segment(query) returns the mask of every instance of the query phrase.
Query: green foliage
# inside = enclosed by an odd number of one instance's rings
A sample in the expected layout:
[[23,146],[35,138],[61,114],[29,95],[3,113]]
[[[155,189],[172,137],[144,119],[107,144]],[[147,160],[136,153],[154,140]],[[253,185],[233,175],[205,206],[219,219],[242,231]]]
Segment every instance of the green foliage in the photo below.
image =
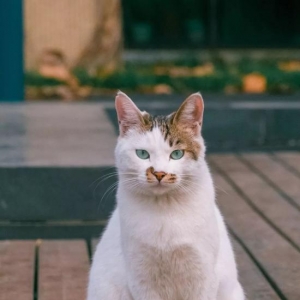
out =
[[55,86],[64,84],[63,82],[55,79],[50,78],[46,78],[42,76],[37,73],[31,72],[27,72],[29,73],[25,73],[25,85],[28,86],[34,86],[38,87],[47,86]]
[[[191,55],[172,62],[140,63],[126,63],[123,69],[111,74],[101,74],[101,71],[98,76],[91,76],[83,69],[77,69],[73,70],[74,75],[78,78],[81,86],[89,86],[96,89],[116,90],[120,89],[139,92],[150,91],[158,85],[164,85],[169,87],[173,92],[180,93],[185,93],[199,91],[222,92],[228,89],[238,92],[242,90],[242,84],[243,76],[252,73],[257,73],[263,75],[267,81],[267,92],[274,93],[292,93],[300,90],[300,71],[287,72],[279,69],[277,60],[242,59],[234,63],[227,62],[216,56],[209,61],[203,61]],[[25,74],[25,82],[27,86],[39,87],[60,85],[65,84],[58,80],[45,78],[36,73],[30,73]],[[202,74],[196,74],[195,69],[208,64],[212,65],[213,71]],[[172,71],[182,72],[182,74],[174,74]]]
[[300,90],[300,72],[289,72],[284,74],[280,74],[279,72],[271,72],[267,74],[266,75],[266,76],[268,84],[268,90],[270,93],[283,94],[288,93],[292,93],[296,92]]

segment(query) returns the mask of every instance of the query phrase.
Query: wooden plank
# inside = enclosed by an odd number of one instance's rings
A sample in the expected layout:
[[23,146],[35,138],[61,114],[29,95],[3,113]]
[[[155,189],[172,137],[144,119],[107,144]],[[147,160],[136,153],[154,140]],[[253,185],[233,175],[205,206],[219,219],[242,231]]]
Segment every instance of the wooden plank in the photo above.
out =
[[[287,241],[281,236],[253,210],[223,177],[218,174],[214,174],[214,178],[218,196],[218,202],[227,224],[242,241],[255,258],[260,266],[268,275],[273,285],[278,287],[278,293],[285,295],[288,300],[300,300],[300,294],[299,284],[300,274],[300,253]],[[247,275],[242,271],[245,266],[241,265],[241,277],[245,285],[245,289],[249,295],[257,295],[251,299],[260,300],[271,299],[279,299],[275,294],[269,283],[257,273],[248,278],[242,277]]]
[[[272,184],[280,190],[291,199],[291,203],[295,203],[296,207],[300,208],[300,188],[299,181],[300,183],[300,178],[286,168],[281,164],[275,161],[268,155],[261,153],[255,154],[243,154],[242,157],[244,159],[249,163],[256,168],[258,172],[259,172],[269,180],[270,180]],[[298,158],[300,162],[300,154]]]
[[290,167],[292,168],[298,172],[299,175],[300,173],[300,152],[277,152],[276,154],[275,152],[275,157],[279,158],[282,161]]
[[33,298],[35,254],[35,241],[0,241],[0,300],[10,300],[14,299],[23,300],[32,300]]
[[81,300],[86,298],[86,291],[89,266],[89,259],[86,244],[84,240],[46,240],[41,243],[39,251],[39,275],[38,290],[39,300],[51,300],[55,299],[60,300]]
[[244,194],[247,198],[262,214],[266,219],[274,225],[274,227],[289,239],[294,246],[300,249],[300,211],[296,209],[289,203],[276,191],[256,174],[249,169],[246,165],[237,159],[234,155],[227,154],[225,155],[214,155],[210,157],[210,161],[214,163],[227,174],[227,175]]
[[241,246],[233,237],[232,241],[235,253],[237,263],[239,271],[239,278],[247,297],[249,300],[253,299],[257,300],[262,299],[267,300],[276,299],[280,299],[278,296],[264,277],[261,272]]

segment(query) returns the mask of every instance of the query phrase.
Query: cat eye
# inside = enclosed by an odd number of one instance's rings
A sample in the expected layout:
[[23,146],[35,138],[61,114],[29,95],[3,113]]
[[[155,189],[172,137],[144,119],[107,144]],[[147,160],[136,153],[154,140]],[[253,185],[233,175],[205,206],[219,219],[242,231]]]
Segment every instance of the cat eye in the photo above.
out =
[[145,159],[144,160],[149,158],[150,157],[149,153],[145,150],[141,149],[140,149],[136,150],[136,152],[137,156],[141,159]]
[[184,155],[184,151],[182,150],[175,150],[171,153],[170,157],[175,160],[181,159]]

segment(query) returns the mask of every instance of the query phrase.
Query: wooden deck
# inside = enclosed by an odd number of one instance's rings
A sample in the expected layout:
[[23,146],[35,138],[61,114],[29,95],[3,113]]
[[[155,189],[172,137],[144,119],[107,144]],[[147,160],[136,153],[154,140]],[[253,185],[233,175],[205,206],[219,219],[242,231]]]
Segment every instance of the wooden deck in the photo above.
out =
[[[300,300],[300,153],[276,153],[272,154],[209,155],[208,160],[213,172],[218,196],[218,202],[224,215],[232,237],[237,259],[241,281],[249,300],[285,299],[294,300]],[[0,241],[0,300],[54,300],[85,300],[88,269],[95,244],[95,240],[31,240],[23,241],[15,240],[13,241]]]

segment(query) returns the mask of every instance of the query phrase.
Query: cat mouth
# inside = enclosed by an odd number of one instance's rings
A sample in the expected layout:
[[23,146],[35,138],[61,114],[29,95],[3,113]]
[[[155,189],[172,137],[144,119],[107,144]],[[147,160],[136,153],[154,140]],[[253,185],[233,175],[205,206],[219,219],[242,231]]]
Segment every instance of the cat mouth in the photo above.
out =
[[172,184],[167,182],[156,182],[158,183],[154,183],[153,187],[160,190],[162,189],[166,189],[170,187]]
[[161,182],[158,182],[156,185],[157,187],[162,188],[162,187],[166,187],[166,184]]
[[154,190],[157,191],[165,191],[169,190],[169,189],[174,187],[175,179],[174,181],[164,180],[155,180],[151,179],[153,180],[147,180],[148,184],[149,184],[149,188]]

